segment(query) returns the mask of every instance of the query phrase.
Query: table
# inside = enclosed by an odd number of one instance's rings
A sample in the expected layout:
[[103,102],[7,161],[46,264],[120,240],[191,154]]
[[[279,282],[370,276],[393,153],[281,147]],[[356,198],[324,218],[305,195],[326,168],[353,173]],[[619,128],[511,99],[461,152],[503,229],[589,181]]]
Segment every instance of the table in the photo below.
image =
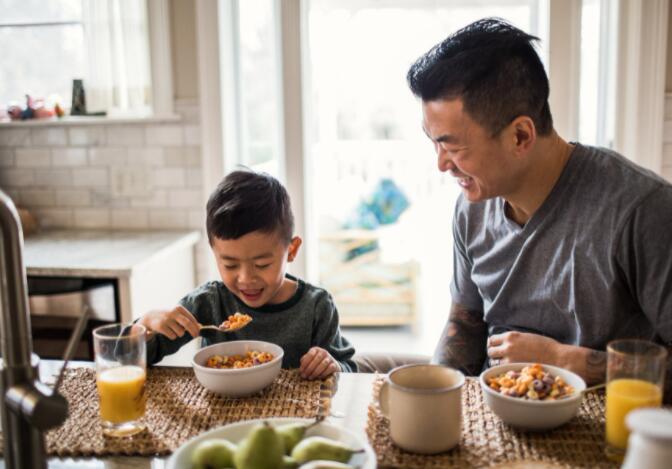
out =
[[[372,385],[375,375],[359,373],[344,373],[339,376],[337,388],[332,400],[331,415],[327,420],[334,424],[347,428],[366,441],[367,408],[372,396]],[[111,469],[122,468],[144,468],[161,469],[166,466],[167,457],[119,457],[66,459],[56,458],[49,458],[48,467],[61,469],[70,468],[84,468],[88,469],[101,468]],[[42,381],[48,382],[53,381],[52,377],[57,374],[63,364],[61,360],[42,360],[40,364],[40,374]],[[69,367],[93,367],[93,362],[69,362]],[[4,461],[0,461],[0,468],[5,468]]]

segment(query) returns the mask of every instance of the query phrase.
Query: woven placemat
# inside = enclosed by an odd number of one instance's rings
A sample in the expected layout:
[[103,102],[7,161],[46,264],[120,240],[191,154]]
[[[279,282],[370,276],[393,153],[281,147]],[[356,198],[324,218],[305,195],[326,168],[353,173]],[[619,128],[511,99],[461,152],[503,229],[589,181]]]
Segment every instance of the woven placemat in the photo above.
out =
[[[458,467],[489,467],[508,468],[521,467],[550,468],[583,467],[587,468],[618,467],[604,456],[604,392],[587,393],[576,417],[558,429],[546,432],[522,432],[505,425],[488,407],[484,400],[478,381],[473,378],[468,378],[463,388],[462,401],[463,422],[461,440],[459,446],[447,452],[429,456],[405,452],[394,445],[389,435],[389,420],[382,415],[375,397],[368,408],[367,434],[377,457],[379,466],[408,469]],[[378,395],[378,391],[385,378],[379,375],[374,382],[374,396]]]
[[144,419],[148,429],[139,435],[127,438],[111,438],[103,436],[99,412],[99,405],[95,382],[95,370],[88,368],[67,369],[60,391],[69,401],[69,417],[62,426],[46,433],[47,451],[50,456],[75,457],[125,455],[145,456],[169,454],[187,440],[204,431],[229,423],[249,419],[275,417],[295,417],[310,418],[328,414],[334,387],[334,378],[323,381],[309,381],[301,379],[298,370],[282,370],[272,385],[256,395],[243,398],[225,398],[209,392],[199,384],[190,368],[152,368],[148,370],[147,385],[148,402]]

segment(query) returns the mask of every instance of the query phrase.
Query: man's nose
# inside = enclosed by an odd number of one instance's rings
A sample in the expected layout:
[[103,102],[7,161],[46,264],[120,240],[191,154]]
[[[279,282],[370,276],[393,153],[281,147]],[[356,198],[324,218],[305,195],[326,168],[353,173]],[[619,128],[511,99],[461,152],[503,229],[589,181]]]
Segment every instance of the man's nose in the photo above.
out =
[[440,172],[445,172],[456,169],[454,165],[451,158],[449,156],[447,151],[441,149],[440,145],[437,145],[437,158],[438,168]]

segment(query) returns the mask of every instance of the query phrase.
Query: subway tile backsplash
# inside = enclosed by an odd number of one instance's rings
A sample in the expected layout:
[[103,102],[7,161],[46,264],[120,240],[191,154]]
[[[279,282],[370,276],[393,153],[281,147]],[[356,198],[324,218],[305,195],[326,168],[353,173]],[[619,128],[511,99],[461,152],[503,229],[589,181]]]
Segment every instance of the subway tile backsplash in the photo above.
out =
[[191,103],[179,105],[177,111],[183,118],[178,122],[160,123],[117,123],[86,125],[48,125],[22,128],[0,127],[0,187],[13,197],[17,205],[32,210],[43,227],[139,229],[201,229],[203,205],[206,197],[201,189],[200,127],[198,123],[198,107]]

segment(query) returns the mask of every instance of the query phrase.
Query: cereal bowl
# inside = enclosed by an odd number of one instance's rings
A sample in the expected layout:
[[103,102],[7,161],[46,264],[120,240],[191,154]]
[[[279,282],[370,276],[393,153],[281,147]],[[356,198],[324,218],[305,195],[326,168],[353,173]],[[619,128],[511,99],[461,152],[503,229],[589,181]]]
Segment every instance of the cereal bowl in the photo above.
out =
[[489,379],[499,376],[509,371],[520,372],[524,367],[534,365],[534,363],[513,363],[494,366],[482,372],[479,378],[485,401],[493,412],[506,423],[516,428],[535,431],[552,429],[565,423],[575,416],[581,403],[586,384],[582,378],[574,373],[559,367],[541,364],[542,370],[555,377],[559,377],[566,383],[573,387],[573,392],[565,397],[554,400],[531,400],[505,395],[491,388],[488,384]]
[[[270,385],[280,372],[284,351],[280,346],[269,342],[249,340],[238,340],[214,344],[203,348],[194,355],[192,365],[197,380],[207,389],[219,395],[230,397],[238,397],[250,395],[258,392]],[[205,366],[209,358],[214,355],[228,356],[245,354],[249,351],[267,352],[273,354],[273,360],[247,368],[212,368]]]

